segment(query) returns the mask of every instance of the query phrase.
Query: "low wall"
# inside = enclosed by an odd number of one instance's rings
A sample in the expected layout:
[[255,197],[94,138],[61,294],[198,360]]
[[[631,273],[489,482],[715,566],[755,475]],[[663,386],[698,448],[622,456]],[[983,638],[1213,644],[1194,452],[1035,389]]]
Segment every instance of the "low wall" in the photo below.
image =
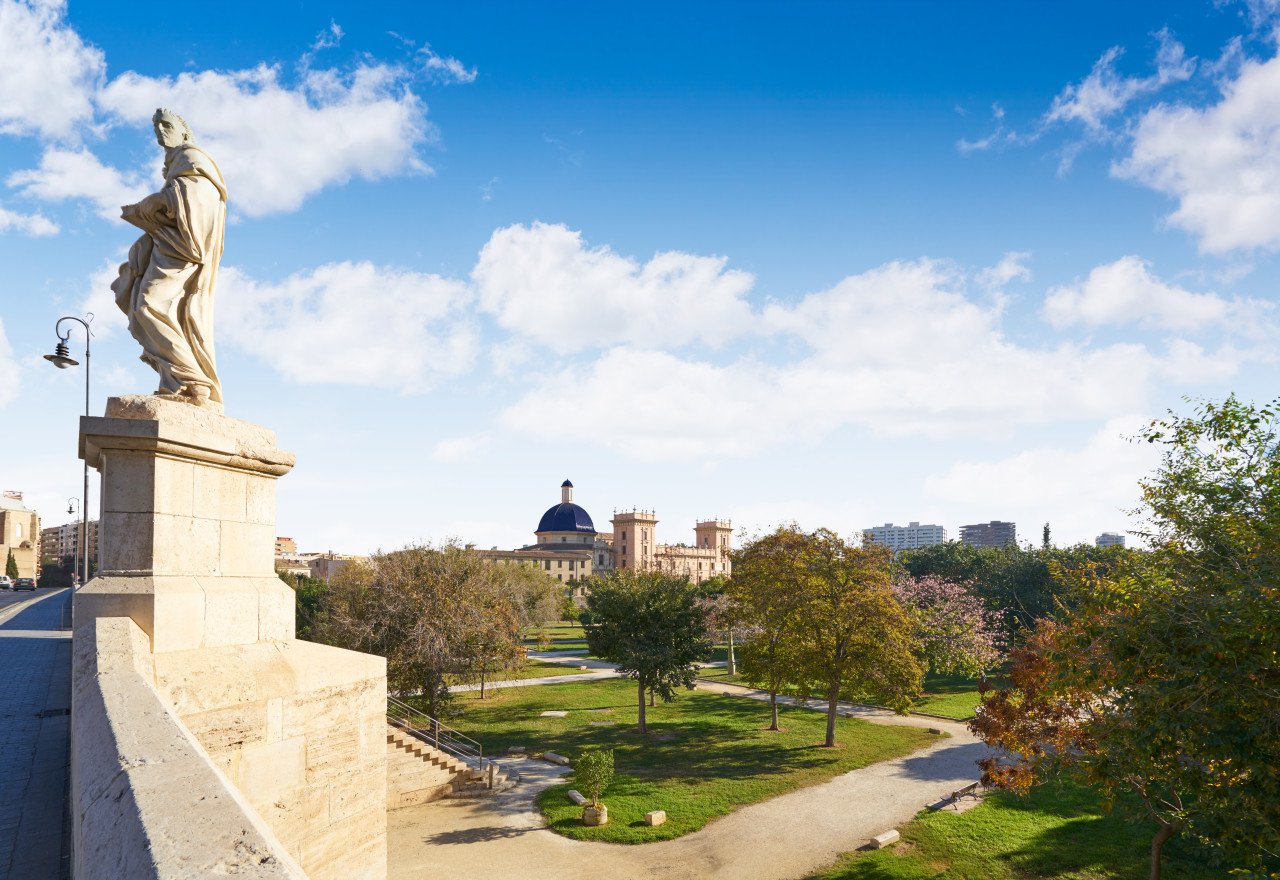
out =
[[155,691],[149,637],[129,618],[103,617],[78,628],[73,643],[71,791],[73,822],[74,876],[80,880],[182,880],[227,875],[266,880],[307,880],[306,874],[286,852],[264,822],[212,762],[205,750]]

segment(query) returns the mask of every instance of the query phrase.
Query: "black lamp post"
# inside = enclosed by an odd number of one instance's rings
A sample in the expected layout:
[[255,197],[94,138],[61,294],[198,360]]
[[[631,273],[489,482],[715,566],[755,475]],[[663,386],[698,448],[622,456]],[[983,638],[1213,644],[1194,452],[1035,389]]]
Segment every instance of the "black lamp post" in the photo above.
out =
[[[86,382],[85,387],[85,415],[89,417],[90,385],[90,345],[92,313],[87,313],[86,320],[72,316],[65,316],[59,319],[55,327],[59,340],[52,355],[45,355],[45,359],[61,369],[77,366],[78,362],[70,357],[67,343],[70,335],[70,329],[64,334],[61,329],[64,321],[73,321],[81,324],[86,335],[86,346],[84,360]],[[83,471],[83,500],[81,504],[81,533],[80,544],[82,552],[82,573],[80,583],[82,587],[89,579],[88,537],[87,531],[88,491],[88,463],[86,458]]]
[[[68,515],[77,514],[79,499],[73,497],[68,499]],[[78,538],[74,547],[73,558],[73,586],[74,584],[74,572],[80,552],[80,542]]]

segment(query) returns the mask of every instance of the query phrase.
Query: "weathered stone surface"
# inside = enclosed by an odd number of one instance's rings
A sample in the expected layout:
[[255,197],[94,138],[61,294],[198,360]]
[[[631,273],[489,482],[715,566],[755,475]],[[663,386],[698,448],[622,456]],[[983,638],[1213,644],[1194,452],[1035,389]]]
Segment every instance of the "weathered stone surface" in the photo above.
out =
[[583,811],[583,824],[587,826],[602,826],[608,824],[608,813],[607,806],[602,804],[597,807],[590,806],[586,806]]
[[644,821],[647,826],[658,826],[664,824],[667,819],[667,813],[663,810],[656,810],[645,813]]
[[565,717],[569,714],[567,711],[559,710],[548,710],[540,713],[540,717]]
[[568,797],[575,805],[582,806],[588,803],[588,799],[577,791],[572,789],[567,792]]
[[181,880],[232,874],[242,877],[308,879],[240,794],[215,769],[197,742],[166,706],[143,675],[150,665],[139,655],[147,646],[146,636],[127,618],[101,618],[79,632],[73,644],[73,716],[77,725],[72,756],[75,876],[84,880]]
[[[83,765],[114,766],[133,754],[135,763],[114,776],[73,775],[73,800],[89,805],[76,814],[77,859],[101,860],[120,871],[86,876],[192,878],[234,873],[252,877],[278,875],[248,870],[235,860],[247,852],[316,880],[385,880],[387,763],[385,659],[295,640],[295,594],[273,573],[275,479],[292,468],[293,455],[276,449],[272,432],[186,403],[150,397],[111,399],[107,418],[82,420],[81,455],[103,475],[100,575],[75,594],[73,615],[77,649],[100,626],[118,634],[105,650],[75,657],[84,707],[100,706],[74,721],[76,750]],[[191,800],[212,810],[222,802],[195,783],[201,773],[220,781],[227,802],[244,814],[234,822],[241,836],[233,840],[212,830],[200,849],[184,855],[191,838],[157,825],[178,860],[190,858],[191,873],[148,874],[151,826],[149,798],[163,799],[174,784],[168,821],[183,822]],[[177,726],[190,752],[154,759],[164,744],[152,740]],[[116,736],[93,727],[113,704],[116,716],[129,719]],[[152,760],[195,766],[187,776],[155,774]],[[105,669],[133,684],[95,688]],[[271,841],[268,848],[243,836],[260,831]],[[108,840],[114,822],[124,823],[119,838]],[[133,809],[135,820],[118,814]]]
[[522,746],[509,746],[508,749],[508,753],[514,755],[523,755],[526,751],[526,747]]
[[880,849],[893,844],[900,840],[900,833],[896,830],[889,830],[873,837],[869,844],[872,849]]
[[569,760],[565,757],[552,752],[545,752],[543,755],[544,759],[552,763],[566,766],[570,764]]

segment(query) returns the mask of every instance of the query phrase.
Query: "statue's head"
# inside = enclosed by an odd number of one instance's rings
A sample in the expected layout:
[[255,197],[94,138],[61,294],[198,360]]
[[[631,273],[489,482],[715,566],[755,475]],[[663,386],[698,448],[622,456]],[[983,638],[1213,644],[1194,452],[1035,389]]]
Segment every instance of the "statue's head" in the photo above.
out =
[[158,142],[167,149],[192,142],[193,136],[190,128],[183,118],[169,110],[160,107],[153,116],[153,125]]

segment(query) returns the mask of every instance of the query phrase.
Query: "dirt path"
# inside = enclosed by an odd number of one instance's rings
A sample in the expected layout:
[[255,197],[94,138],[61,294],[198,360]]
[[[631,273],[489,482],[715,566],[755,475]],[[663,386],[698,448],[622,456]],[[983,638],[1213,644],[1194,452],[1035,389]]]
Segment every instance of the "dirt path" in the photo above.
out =
[[[509,880],[638,880],[642,878],[764,880],[802,878],[833,863],[840,853],[859,848],[876,834],[908,822],[920,809],[979,777],[975,762],[986,750],[963,724],[913,716],[903,717],[881,710],[842,704],[842,709],[873,723],[943,728],[951,736],[911,755],[847,773],[832,780],[735,811],[680,839],[637,846],[572,841],[546,830],[533,798],[567,770],[535,760],[518,762],[522,783],[508,793],[482,801],[441,801],[389,813],[389,876],[408,878],[471,876]],[[699,689],[758,698],[751,689],[699,682]]]

